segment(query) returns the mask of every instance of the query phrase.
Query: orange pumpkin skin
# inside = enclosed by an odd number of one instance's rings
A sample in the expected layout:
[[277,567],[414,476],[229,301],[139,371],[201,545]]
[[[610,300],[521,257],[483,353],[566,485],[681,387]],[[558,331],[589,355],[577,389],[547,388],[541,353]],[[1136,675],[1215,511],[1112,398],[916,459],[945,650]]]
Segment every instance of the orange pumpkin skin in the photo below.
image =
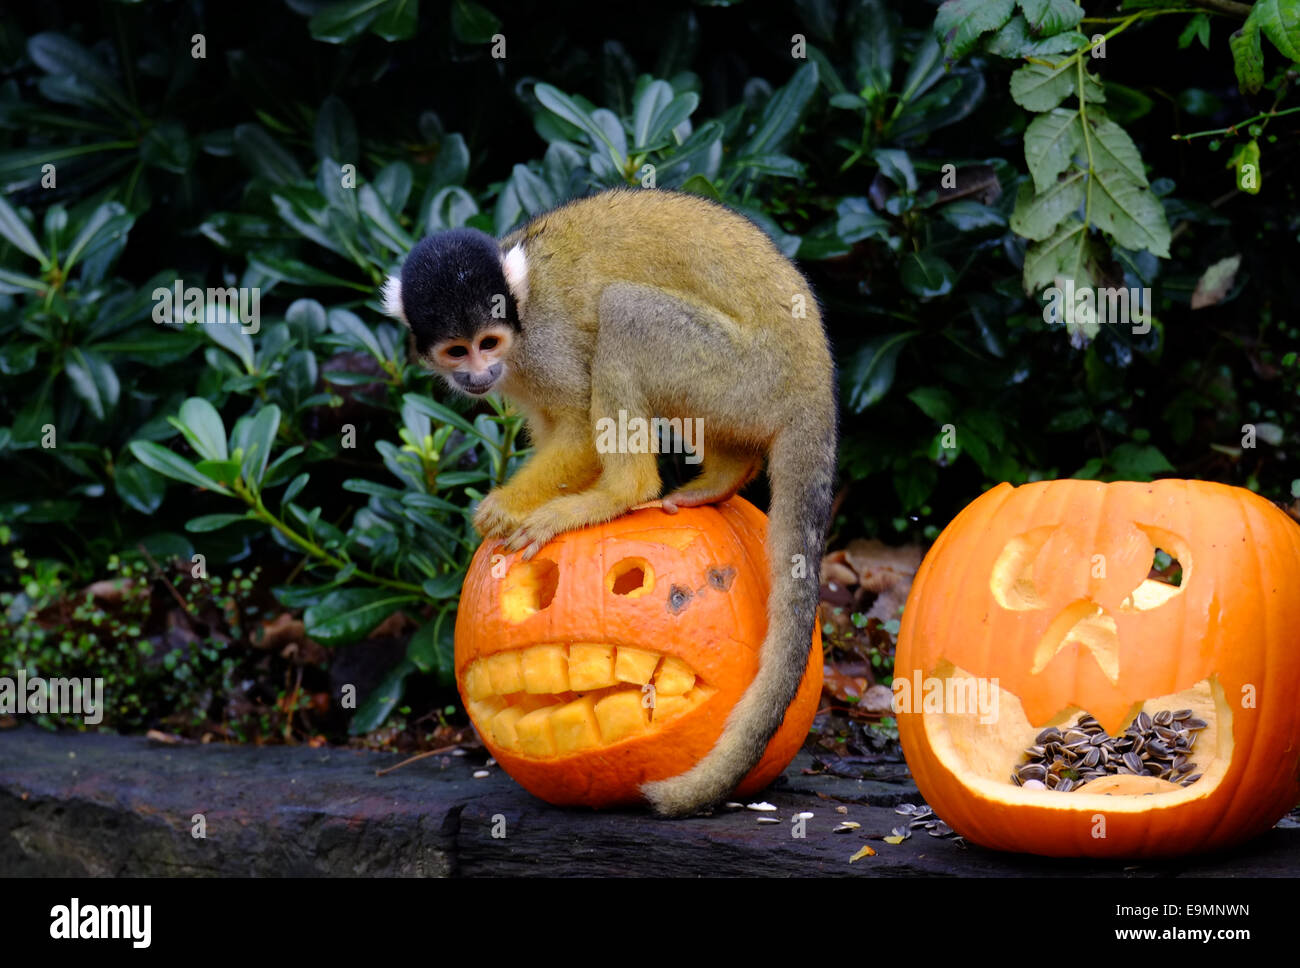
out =
[[[1208,482],[1169,480],[1148,483],[1065,480],[993,488],[964,509],[942,533],[920,567],[904,610],[895,662],[895,698],[903,750],[920,792],[936,813],[967,839],[987,847],[1053,856],[1138,857],[1175,855],[1227,847],[1267,830],[1300,799],[1300,531],[1281,510],[1251,491]],[[1213,720],[1192,751],[1203,778],[1176,792],[1123,796],[1021,789],[1011,782],[1017,728],[1026,747],[1038,730],[1089,711],[1112,736],[1133,720],[1139,704],[1157,698],[1147,711],[1199,702]],[[1003,702],[995,725],[900,701],[929,675],[946,682],[967,675],[997,682]],[[1173,595],[1166,584],[1154,598],[1140,594],[1155,546],[1174,554],[1184,569],[1181,584]],[[1088,642],[1061,636],[1062,627],[1092,608],[1115,628],[1099,630],[1095,622]]]
[[[765,550],[766,516],[745,500],[735,497],[720,505],[681,509],[672,516],[655,507],[634,511],[611,522],[558,536],[527,563],[500,551],[501,542],[484,542],[474,557],[463,586],[455,632],[455,668],[461,696],[483,743],[501,766],[525,789],[549,803],[600,808],[644,803],[639,786],[685,772],[714,746],[730,711],[756,673],[764,633],[769,582]],[[475,701],[471,668],[479,660],[540,645],[564,644],[570,652],[577,643],[609,644],[619,656],[623,649],[649,651],[686,664],[695,673],[694,706],[656,721],[666,701],[660,697],[643,732],[576,751],[540,755],[504,745],[488,716],[500,701],[490,696]],[[764,788],[784,770],[806,739],[820,701],[823,665],[820,628],[813,631],[810,659],[796,696],[762,758],[733,793],[741,797]],[[630,595],[616,577],[628,561],[635,562],[642,582]],[[512,582],[519,569],[530,569],[543,576],[537,592],[529,579]],[[596,697],[621,689],[645,693],[634,682],[590,693]],[[581,698],[584,690],[572,690],[564,696]]]

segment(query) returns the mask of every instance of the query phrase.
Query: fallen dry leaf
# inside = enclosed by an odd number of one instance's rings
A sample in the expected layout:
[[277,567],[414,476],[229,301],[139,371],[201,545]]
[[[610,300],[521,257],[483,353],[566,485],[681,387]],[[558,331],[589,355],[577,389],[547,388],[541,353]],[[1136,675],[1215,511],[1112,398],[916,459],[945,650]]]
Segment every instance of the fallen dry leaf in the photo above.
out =
[[871,846],[864,846],[850,858],[850,863],[855,862],[865,857],[873,856],[877,853]]

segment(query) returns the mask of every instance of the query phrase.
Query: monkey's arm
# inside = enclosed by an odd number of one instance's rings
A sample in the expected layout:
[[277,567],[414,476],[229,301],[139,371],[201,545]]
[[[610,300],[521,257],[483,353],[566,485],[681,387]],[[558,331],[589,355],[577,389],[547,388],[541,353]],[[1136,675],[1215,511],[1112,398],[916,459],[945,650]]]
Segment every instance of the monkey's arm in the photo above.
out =
[[485,537],[511,534],[518,529],[526,516],[547,502],[565,495],[577,493],[588,486],[600,474],[600,463],[585,420],[563,419],[552,422],[539,416],[529,418],[530,437],[538,447],[530,459],[503,485],[486,496],[475,513],[474,525]]

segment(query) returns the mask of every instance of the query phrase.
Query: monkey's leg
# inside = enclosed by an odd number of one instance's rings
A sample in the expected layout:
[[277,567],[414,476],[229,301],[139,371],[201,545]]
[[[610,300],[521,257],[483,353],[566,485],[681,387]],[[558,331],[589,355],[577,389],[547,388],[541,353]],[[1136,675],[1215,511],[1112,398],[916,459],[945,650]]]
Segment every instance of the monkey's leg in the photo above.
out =
[[560,496],[579,492],[589,485],[602,470],[587,427],[573,427],[562,424],[542,438],[535,453],[505,484],[489,493],[479,505],[473,520],[478,531],[485,536],[506,535],[517,531],[531,512]]
[[735,494],[757,474],[762,462],[762,456],[740,449],[723,449],[714,443],[704,459],[702,472],[686,485],[665,496],[662,500],[663,511],[674,514],[680,507],[692,507],[723,502]]

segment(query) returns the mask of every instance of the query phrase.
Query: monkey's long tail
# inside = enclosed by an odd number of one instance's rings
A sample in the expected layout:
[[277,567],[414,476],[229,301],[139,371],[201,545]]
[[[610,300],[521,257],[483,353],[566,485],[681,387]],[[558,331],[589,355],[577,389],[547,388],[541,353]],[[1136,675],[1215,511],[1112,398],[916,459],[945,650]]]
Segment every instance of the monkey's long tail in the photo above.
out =
[[731,712],[714,748],[690,770],[675,777],[643,784],[641,790],[658,813],[669,817],[688,814],[713,806],[730,793],[761,758],[770,739],[780,727],[806,669],[819,597],[819,569],[832,504],[836,457],[836,421],[833,397],[812,411],[802,423],[780,430],[769,454],[768,475],[772,487],[767,540],[771,584],[768,602],[768,624],[756,677]]

